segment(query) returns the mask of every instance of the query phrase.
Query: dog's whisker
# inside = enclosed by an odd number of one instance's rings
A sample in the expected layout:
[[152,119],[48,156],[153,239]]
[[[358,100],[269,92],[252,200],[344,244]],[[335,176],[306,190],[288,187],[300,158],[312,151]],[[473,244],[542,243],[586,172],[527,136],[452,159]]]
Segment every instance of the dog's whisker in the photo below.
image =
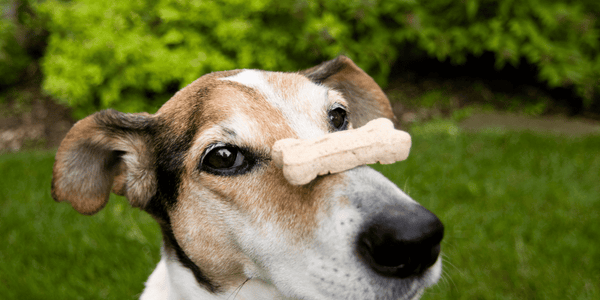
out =
[[449,286],[451,284],[450,281],[448,274],[444,271],[442,271],[442,273],[440,277],[440,279],[441,283],[447,286]]
[[240,277],[240,275],[244,275],[242,276],[247,277],[245,272],[241,271],[239,272],[233,272],[226,275],[222,276],[223,279],[228,279],[236,277]]
[[[231,295],[233,295],[233,296],[232,300],[234,300],[237,296],[243,287],[251,278],[249,277],[233,291]],[[229,299],[229,298],[230,297],[226,298]]]
[[[457,287],[457,285],[453,279],[452,275],[451,277],[451,273],[447,268],[443,268],[445,269],[442,269],[442,273],[440,278],[443,282],[449,286],[452,286]],[[443,261],[444,265],[448,265],[455,269],[456,270],[461,274],[462,274],[461,270],[457,268],[454,264],[451,263],[447,255],[443,254]]]
[[408,195],[410,195],[410,191],[409,184],[410,178],[407,178],[405,181],[403,188],[403,191]]
[[[464,272],[451,262],[448,256],[444,254],[441,255],[445,258],[443,261],[444,265],[447,266],[448,266],[457,271],[461,276],[465,276]],[[445,269],[443,269],[448,272],[450,271]]]

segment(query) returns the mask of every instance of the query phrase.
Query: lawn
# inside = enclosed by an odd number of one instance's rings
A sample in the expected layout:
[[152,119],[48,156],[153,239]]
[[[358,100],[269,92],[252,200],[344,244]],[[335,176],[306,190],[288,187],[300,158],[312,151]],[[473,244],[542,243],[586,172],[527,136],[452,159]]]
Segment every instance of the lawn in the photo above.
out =
[[[409,160],[386,166],[375,166],[414,198],[439,216],[447,227],[443,243],[444,275],[439,284],[425,293],[424,299],[600,299],[600,135],[577,139],[521,132],[488,131],[477,133],[462,132],[451,122],[437,121],[412,128],[413,146]],[[48,195],[54,152],[31,152],[0,155],[0,299],[134,299],[142,292],[144,282],[159,259],[160,234],[158,227],[150,217],[136,209],[130,209],[124,198],[114,197],[103,211],[92,217],[79,215],[66,204],[56,204]]]

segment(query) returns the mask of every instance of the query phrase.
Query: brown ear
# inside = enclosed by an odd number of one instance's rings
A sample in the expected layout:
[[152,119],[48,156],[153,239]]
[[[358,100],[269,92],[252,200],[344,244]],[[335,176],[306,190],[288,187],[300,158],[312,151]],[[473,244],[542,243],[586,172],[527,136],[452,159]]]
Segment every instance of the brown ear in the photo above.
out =
[[303,75],[307,77],[313,82],[327,86],[341,92],[349,103],[350,114],[349,118],[355,128],[361,127],[371,120],[378,118],[384,117],[389,119],[396,123],[396,119],[394,115],[389,101],[386,95],[372,78],[355,64],[352,60],[345,56],[340,56],[335,59],[324,62],[316,66],[299,72]]
[[133,206],[143,207],[154,194],[156,190],[156,178],[152,161],[153,154],[150,148],[151,133],[153,118],[147,114],[126,114],[111,110],[106,110],[94,114],[76,123],[61,143],[56,155],[53,172],[52,189],[52,197],[57,201],[68,201],[74,209],[83,214],[94,214],[103,208],[108,201],[111,189],[117,194],[126,196]]

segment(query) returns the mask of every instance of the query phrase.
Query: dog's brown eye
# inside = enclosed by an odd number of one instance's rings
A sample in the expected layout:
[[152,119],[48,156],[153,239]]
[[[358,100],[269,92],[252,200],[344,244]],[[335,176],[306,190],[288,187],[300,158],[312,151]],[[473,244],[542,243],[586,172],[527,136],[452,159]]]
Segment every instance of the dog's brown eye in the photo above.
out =
[[243,161],[243,156],[238,150],[231,147],[221,147],[211,151],[205,159],[206,164],[213,168],[218,169],[224,169],[234,167],[237,165],[241,165]]
[[237,147],[229,146],[218,146],[211,149],[206,154],[202,162],[202,169],[210,173],[218,175],[233,175],[238,173],[247,167],[248,164],[242,152]]
[[346,111],[342,108],[339,107],[334,109],[329,112],[329,118],[331,123],[336,130],[342,130],[346,129],[347,125],[347,115]]

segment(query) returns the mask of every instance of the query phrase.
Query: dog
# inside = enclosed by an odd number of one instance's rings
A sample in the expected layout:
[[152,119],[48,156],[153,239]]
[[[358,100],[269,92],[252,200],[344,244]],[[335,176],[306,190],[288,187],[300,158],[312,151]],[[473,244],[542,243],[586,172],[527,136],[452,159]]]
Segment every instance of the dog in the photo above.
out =
[[102,209],[108,201],[110,192],[127,197],[131,205],[149,213],[160,225],[163,237],[160,262],[147,281],[140,299],[418,299],[426,288],[436,283],[441,275],[440,245],[444,230],[443,224],[435,215],[417,203],[381,174],[366,165],[339,173],[319,176],[306,185],[294,186],[287,182],[270,158],[271,148],[276,141],[285,138],[313,138],[337,131],[360,127],[372,119],[383,117],[394,120],[390,102],[375,81],[347,57],[341,56],[308,69],[292,73],[245,70],[223,71],[204,75],[178,92],[154,114],[140,113],[127,114],[111,110],[100,111],[81,120],[71,128],[58,149],[53,170],[52,197],[57,201],[65,201],[82,214],[91,215]]

